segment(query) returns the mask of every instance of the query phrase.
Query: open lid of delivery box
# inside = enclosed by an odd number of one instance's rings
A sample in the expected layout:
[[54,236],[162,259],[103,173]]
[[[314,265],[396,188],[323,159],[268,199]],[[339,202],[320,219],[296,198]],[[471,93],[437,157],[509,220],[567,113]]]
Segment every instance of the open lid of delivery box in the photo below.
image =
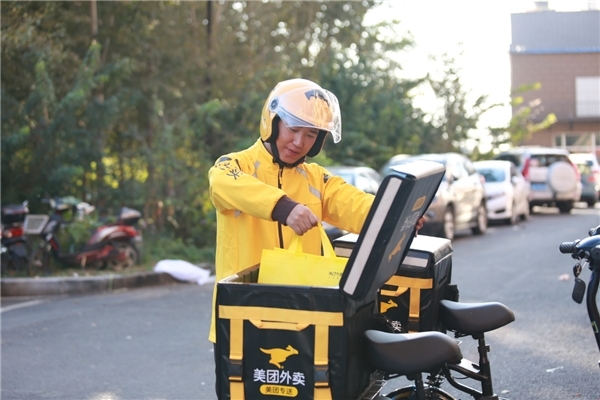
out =
[[415,234],[415,226],[419,218],[423,216],[435,195],[445,172],[445,167],[441,163],[425,160],[415,160],[393,167],[393,172],[384,178],[365,222],[350,255],[339,285],[340,289],[350,298],[360,300],[375,292],[394,275],[406,255]]

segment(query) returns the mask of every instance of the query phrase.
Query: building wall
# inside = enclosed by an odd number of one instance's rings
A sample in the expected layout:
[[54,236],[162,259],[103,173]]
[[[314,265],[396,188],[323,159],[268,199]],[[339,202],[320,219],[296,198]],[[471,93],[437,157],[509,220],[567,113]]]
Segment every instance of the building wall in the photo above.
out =
[[[523,85],[542,84],[540,89],[519,94],[532,109],[530,120],[535,123],[541,122],[549,113],[554,113],[558,121],[546,129],[536,132],[522,144],[562,147],[579,152],[595,151],[600,154],[600,99],[593,98],[600,90],[595,87],[600,76],[600,28],[600,11],[591,9],[586,11],[574,12],[558,12],[546,10],[511,15],[512,39],[510,50],[511,72],[511,86],[513,91]],[[577,114],[576,78],[591,78],[580,84],[580,115]],[[513,107],[513,115],[519,107]]]
[[513,90],[523,85],[539,82],[542,87],[538,90],[523,93],[522,96],[527,103],[535,99],[542,99],[541,106],[532,117],[533,121],[537,122],[541,121],[550,113],[555,113],[559,122],[578,121],[576,114],[576,104],[575,81],[576,77],[600,76],[600,53],[569,53],[567,54],[510,54],[511,63],[512,85]]

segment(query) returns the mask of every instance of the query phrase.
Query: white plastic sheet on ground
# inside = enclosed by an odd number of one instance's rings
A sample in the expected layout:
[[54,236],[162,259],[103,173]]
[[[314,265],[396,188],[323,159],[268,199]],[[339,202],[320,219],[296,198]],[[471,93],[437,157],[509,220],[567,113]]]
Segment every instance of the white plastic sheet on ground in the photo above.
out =
[[155,266],[153,271],[158,272],[167,273],[177,280],[197,283],[198,285],[202,285],[208,282],[210,277],[211,271],[206,269],[201,268],[189,262],[182,260],[160,260]]

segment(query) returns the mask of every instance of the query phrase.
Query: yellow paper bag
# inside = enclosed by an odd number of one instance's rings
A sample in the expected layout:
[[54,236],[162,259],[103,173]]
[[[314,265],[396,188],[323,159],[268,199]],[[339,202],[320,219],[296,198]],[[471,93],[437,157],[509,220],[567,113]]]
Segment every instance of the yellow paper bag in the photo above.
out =
[[258,283],[289,285],[322,286],[338,286],[341,277],[347,262],[347,258],[337,257],[333,248],[321,224],[317,226],[320,231],[324,256],[302,253],[302,247],[301,236],[295,235],[288,250],[277,248],[272,250],[264,249],[262,253],[258,279]]

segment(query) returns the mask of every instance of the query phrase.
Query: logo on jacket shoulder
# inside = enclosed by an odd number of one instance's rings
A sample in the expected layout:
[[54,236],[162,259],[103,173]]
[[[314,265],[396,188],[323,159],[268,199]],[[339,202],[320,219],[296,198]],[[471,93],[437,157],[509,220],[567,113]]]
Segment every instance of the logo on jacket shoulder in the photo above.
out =
[[221,169],[219,170],[227,171],[227,175],[232,177],[236,179],[242,175],[243,173],[238,163],[231,158],[226,156],[223,156],[217,160],[214,167]]

